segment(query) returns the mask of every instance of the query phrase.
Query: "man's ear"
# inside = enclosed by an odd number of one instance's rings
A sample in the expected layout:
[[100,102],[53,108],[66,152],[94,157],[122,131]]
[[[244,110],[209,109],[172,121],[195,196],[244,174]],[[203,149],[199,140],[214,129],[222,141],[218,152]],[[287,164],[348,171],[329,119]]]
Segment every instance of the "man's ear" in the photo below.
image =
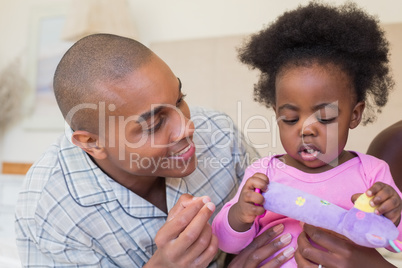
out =
[[100,146],[99,137],[99,136],[89,132],[78,130],[80,131],[75,131],[72,135],[72,143],[79,147],[96,159],[105,159],[107,156],[105,149],[101,144]]
[[352,114],[349,126],[350,129],[354,129],[355,128],[360,124],[365,107],[365,103],[366,102],[362,101],[356,104],[352,112]]

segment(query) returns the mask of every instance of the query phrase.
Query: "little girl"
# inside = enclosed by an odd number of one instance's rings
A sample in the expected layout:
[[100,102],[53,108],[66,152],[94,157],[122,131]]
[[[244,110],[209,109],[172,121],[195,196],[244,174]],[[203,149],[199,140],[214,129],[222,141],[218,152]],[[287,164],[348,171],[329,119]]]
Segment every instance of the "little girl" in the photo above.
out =
[[[374,114],[363,114],[364,110],[377,111],[386,104],[388,93],[393,84],[388,71],[388,44],[377,20],[360,10],[353,4],[336,7],[313,2],[308,5],[283,14],[272,25],[251,37],[249,41],[240,51],[240,60],[254,68],[258,68],[261,72],[260,80],[255,86],[256,99],[275,110],[282,144],[287,154],[263,158],[255,162],[247,169],[242,183],[236,196],[224,206],[213,222],[213,230],[219,240],[219,245],[222,250],[231,253],[237,253],[247,246],[254,238],[272,226],[283,224],[285,234],[280,240],[285,243],[292,241],[285,251],[285,256],[292,255],[297,246],[297,238],[302,230],[300,223],[293,219],[264,210],[262,206],[265,198],[254,189],[269,190],[269,181],[274,181],[294,187],[318,196],[345,209],[350,209],[353,205],[351,199],[364,192],[373,197],[371,206],[377,206],[375,213],[383,215],[388,218],[398,226],[402,208],[401,195],[390,174],[389,168],[384,161],[358,152],[344,150],[348,136],[348,131],[357,127],[363,119],[363,124],[370,122],[374,119]],[[293,257],[282,267],[297,267]]]

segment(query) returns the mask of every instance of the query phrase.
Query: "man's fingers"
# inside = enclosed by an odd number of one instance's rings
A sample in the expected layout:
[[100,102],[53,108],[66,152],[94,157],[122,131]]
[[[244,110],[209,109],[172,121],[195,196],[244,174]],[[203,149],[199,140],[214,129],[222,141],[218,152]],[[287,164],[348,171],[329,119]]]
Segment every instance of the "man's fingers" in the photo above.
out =
[[[290,234],[286,234],[279,237],[277,237],[284,229],[283,223],[273,227],[272,227],[265,231],[257,237],[244,249],[233,259],[229,266],[229,267],[233,268],[240,267],[245,267],[249,268],[258,267],[262,264],[260,263],[269,257],[270,257],[281,249],[286,246],[291,242],[292,238]],[[276,267],[280,267],[283,263],[292,258],[294,250],[293,248],[288,248],[283,251],[276,256],[266,264],[262,267],[267,267],[271,268]],[[276,236],[277,238],[273,240]]]
[[[218,239],[214,234],[213,236],[212,232],[211,230],[211,235],[209,240],[209,244],[205,247],[203,252],[197,257],[194,264],[198,267],[206,267],[212,260],[215,256],[218,251]],[[203,243],[205,243],[200,241],[201,245]]]
[[295,249],[293,247],[289,247],[276,256],[271,260],[269,262],[262,266],[262,268],[278,268],[282,266],[282,265],[293,257],[295,253]]
[[333,231],[328,230],[319,228],[308,224],[304,224],[303,229],[311,240],[315,243],[325,248],[330,251],[335,248],[346,246],[350,240],[346,237]]
[[[292,238],[290,234],[286,234],[274,240],[270,243],[256,249],[252,251],[250,251],[246,261],[244,267],[258,267],[261,263],[261,262],[270,257],[276,252],[283,248],[290,243]],[[273,258],[261,267],[270,268],[274,268],[279,267],[288,260],[293,257],[295,250],[292,246],[283,251]]]
[[300,252],[301,251],[301,247],[299,246],[294,255],[294,257],[298,267],[309,267],[307,266],[314,264],[312,263],[303,257]]
[[[187,250],[189,252],[188,256],[189,255],[200,256],[209,246],[211,242],[212,236],[212,229],[210,225],[209,224],[205,224],[203,229],[196,240],[195,240],[193,244],[191,244]],[[192,258],[191,256],[189,257]]]
[[178,238],[178,243],[186,248],[190,247],[199,237],[205,226],[212,215],[215,209],[215,205],[211,202],[207,202],[193,217],[187,226],[180,234]]
[[[213,204],[210,202],[210,198],[206,197],[199,198],[191,201],[184,204],[179,202],[174,206],[180,206],[173,212],[174,216],[170,217],[168,221],[162,226],[157,235],[155,239],[156,244],[160,243],[164,243],[172,240],[178,238],[180,234],[184,231],[193,220],[194,218],[206,204],[206,203],[215,208]],[[208,219],[212,215],[212,211],[208,217]],[[185,201],[189,201],[187,198]]]
[[322,263],[323,258],[326,258],[323,256],[328,254],[327,253],[316,248],[311,245],[306,234],[306,232],[301,232],[298,238],[298,247],[297,251],[295,255],[295,259],[299,267],[308,267],[308,264],[318,263]]
[[173,218],[181,211],[185,208],[188,203],[192,203],[190,202],[193,201],[194,197],[188,194],[184,194],[180,196],[180,197],[176,204],[175,204],[169,212],[167,219],[167,221],[169,221]]
[[284,230],[284,226],[283,224],[279,224],[265,231],[252,241],[250,245],[246,248],[250,248],[252,250],[256,250],[254,249],[259,248],[266,244],[280,234]]

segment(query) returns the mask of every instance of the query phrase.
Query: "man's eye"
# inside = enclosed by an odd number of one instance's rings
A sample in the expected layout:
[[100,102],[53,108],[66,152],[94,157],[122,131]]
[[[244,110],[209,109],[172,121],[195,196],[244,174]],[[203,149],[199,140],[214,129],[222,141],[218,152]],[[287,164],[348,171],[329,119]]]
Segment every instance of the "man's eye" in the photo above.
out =
[[186,96],[186,94],[181,94],[180,98],[177,100],[176,105],[177,107],[180,106]]
[[151,127],[146,130],[149,133],[154,133],[160,129],[163,124],[164,120],[164,118],[161,118],[158,123],[155,124]]

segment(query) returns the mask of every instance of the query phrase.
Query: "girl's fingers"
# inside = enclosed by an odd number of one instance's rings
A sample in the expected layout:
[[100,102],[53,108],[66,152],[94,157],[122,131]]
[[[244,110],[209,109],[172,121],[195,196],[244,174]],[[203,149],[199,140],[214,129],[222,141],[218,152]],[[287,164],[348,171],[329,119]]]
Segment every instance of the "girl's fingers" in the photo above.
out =
[[379,192],[385,187],[385,184],[380,182],[377,182],[371,186],[366,192],[366,193],[370,198],[370,196],[374,196]]
[[355,202],[361,194],[362,193],[357,193],[353,195],[352,194],[351,200],[354,205]]
[[395,208],[395,209],[389,211],[385,213],[381,212],[381,210],[378,211],[378,214],[381,215],[382,215],[389,219],[393,222],[395,223],[399,222],[401,214],[400,215],[400,210],[399,208]]
[[253,176],[248,179],[245,185],[245,187],[249,190],[253,191],[256,189],[260,189],[261,191],[265,191],[267,190],[267,186],[269,181],[268,177],[264,174],[260,173],[255,173]]
[[260,193],[256,192],[253,189],[251,192],[251,190],[247,192],[246,192],[244,196],[244,202],[252,204],[257,204],[262,205],[264,202],[264,198]]
[[395,210],[397,211],[399,210],[400,212],[400,204],[399,204],[397,199],[395,198],[389,198],[376,207],[376,213],[379,214],[385,214]]

